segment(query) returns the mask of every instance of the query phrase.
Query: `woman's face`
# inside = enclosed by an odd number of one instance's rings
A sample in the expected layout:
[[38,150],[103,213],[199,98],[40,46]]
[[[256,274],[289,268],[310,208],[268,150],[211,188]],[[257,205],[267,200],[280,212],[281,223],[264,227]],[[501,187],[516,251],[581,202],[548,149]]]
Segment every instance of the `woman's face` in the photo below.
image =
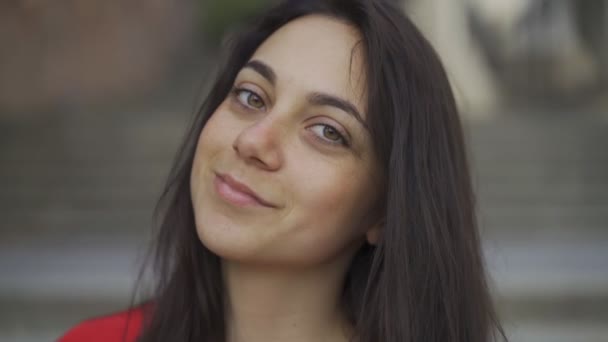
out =
[[293,265],[314,265],[352,254],[371,233],[378,229],[373,226],[371,209],[378,196],[378,166],[373,155],[371,139],[365,126],[366,108],[364,62],[358,43],[360,37],[356,30],[337,20],[319,16],[307,16],[288,23],[267,39],[236,77],[234,89],[212,115],[200,135],[191,176],[191,189],[197,232],[203,244],[222,258],[262,264]]

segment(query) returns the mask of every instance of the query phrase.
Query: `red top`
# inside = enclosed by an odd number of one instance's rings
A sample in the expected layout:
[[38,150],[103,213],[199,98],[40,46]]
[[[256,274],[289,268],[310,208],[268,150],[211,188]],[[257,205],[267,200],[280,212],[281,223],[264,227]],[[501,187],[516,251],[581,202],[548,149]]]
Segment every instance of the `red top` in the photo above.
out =
[[63,336],[59,338],[58,342],[135,342],[141,330],[143,319],[143,309],[138,308],[122,312],[84,321],[71,329]]

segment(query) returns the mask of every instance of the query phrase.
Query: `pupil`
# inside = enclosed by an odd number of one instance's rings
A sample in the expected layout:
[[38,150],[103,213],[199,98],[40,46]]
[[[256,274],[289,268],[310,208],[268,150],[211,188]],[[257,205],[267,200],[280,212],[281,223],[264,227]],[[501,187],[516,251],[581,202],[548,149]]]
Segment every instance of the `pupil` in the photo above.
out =
[[260,102],[258,97],[254,95],[251,95],[249,99],[250,106],[251,105],[255,107],[259,107],[260,106]]
[[339,138],[335,130],[330,127],[325,127],[325,129],[324,130],[327,137],[333,140],[337,140]]

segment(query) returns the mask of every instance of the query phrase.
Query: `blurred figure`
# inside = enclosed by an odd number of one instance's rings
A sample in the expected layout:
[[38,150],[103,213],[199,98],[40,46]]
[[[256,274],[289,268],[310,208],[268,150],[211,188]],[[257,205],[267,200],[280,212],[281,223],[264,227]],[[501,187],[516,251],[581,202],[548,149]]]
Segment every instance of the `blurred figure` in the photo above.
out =
[[608,41],[607,37],[608,7],[605,1],[599,0],[574,1],[570,0],[469,0],[452,1],[438,0],[428,1],[411,0],[404,2],[416,20],[426,31],[446,61],[462,106],[467,112],[484,111],[499,107],[501,103],[538,102],[545,104],[579,104],[587,102],[606,86],[608,70]]
[[[605,33],[606,13],[605,1],[537,0],[496,1],[492,0],[467,0],[467,7],[471,32],[483,48],[484,53],[494,72],[510,94],[516,97],[538,99],[561,102],[582,101],[588,100],[587,94],[600,86],[605,79],[607,63],[602,57],[608,45],[598,37],[607,37]],[[595,20],[585,20],[593,16]]]

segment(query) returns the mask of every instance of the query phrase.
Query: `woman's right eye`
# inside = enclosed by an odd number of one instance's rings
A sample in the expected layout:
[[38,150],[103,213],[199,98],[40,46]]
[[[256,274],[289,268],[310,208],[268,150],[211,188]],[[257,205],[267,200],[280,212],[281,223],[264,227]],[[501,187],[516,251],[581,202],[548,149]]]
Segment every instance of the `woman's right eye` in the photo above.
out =
[[250,90],[242,88],[233,88],[233,94],[240,105],[250,109],[254,109],[259,110],[265,108],[265,104],[261,96]]

